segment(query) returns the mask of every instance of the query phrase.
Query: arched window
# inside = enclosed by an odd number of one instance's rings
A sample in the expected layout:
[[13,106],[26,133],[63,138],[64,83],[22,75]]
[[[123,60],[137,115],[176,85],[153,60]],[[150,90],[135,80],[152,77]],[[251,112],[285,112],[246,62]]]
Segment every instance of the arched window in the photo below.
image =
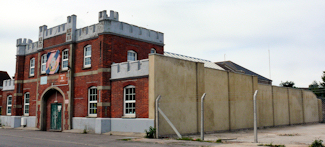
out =
[[124,87],[124,116],[135,117],[136,112],[135,111],[135,101],[136,103],[135,96],[135,86],[131,85]]
[[97,87],[93,86],[94,87],[90,87],[88,90],[88,116],[97,117]]
[[47,54],[43,54],[41,57],[41,72],[42,74],[46,73],[46,66],[47,58]]
[[30,76],[34,76],[35,66],[35,58],[31,58],[30,61]]
[[127,53],[127,61],[136,61],[137,59],[137,53],[135,51],[131,50],[130,49]]
[[66,49],[62,51],[62,70],[68,70],[68,54],[69,56],[68,51],[70,50]]
[[156,49],[152,48],[150,52],[151,53],[156,53]]
[[91,67],[91,52],[92,48],[91,50],[91,45],[88,45],[84,47],[84,66],[85,68],[90,67]]
[[12,101],[12,96],[10,95],[8,96],[7,97],[7,115],[11,115]]
[[29,104],[30,96],[29,92],[28,92],[24,94],[24,115],[29,115]]

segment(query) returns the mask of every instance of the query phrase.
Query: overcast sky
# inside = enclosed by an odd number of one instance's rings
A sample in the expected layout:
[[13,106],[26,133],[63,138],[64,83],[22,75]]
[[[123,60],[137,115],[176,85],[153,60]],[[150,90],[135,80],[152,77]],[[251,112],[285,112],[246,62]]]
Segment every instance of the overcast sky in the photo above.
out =
[[1,7],[0,12],[0,60],[0,70],[8,71],[10,76],[14,76],[15,70],[16,38],[27,38],[37,41],[39,26],[46,25],[50,28],[66,22],[66,17],[73,14],[77,15],[77,29],[98,23],[98,12],[104,10],[113,10],[119,12],[120,21],[158,31],[164,33],[165,51],[206,59],[215,62],[229,60],[270,79],[268,50],[270,50],[271,76],[274,85],[278,85],[282,81],[294,81],[298,87],[306,87],[314,81],[321,81],[322,71],[325,71],[325,0],[248,0],[244,1],[240,0],[215,1],[207,0],[185,0],[177,1],[173,0],[155,1],[111,1],[107,0],[103,1],[95,0],[87,1],[81,0],[75,1],[57,0],[52,2],[31,0],[26,1],[0,0]]

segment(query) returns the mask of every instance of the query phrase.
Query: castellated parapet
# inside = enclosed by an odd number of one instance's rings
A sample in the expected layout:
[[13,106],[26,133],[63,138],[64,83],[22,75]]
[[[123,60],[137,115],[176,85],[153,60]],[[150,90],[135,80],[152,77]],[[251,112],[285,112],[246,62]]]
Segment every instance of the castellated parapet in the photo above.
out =
[[111,34],[138,40],[155,44],[162,45],[164,44],[164,37],[163,33],[156,31],[151,30],[133,25],[119,21],[119,13],[111,10],[108,17],[106,10],[99,12],[98,17],[98,23],[92,25],[77,29],[76,27],[77,17],[76,15],[72,15],[67,17],[67,22],[51,28],[49,28],[45,25],[39,27],[39,32],[38,41],[33,42],[29,39],[17,39],[17,55],[24,55],[34,53],[39,51],[43,49],[43,43],[45,39],[47,39],[64,34],[66,34],[66,42],[80,42],[84,40],[95,38],[102,34]]
[[149,59],[142,59],[144,60],[131,61],[129,62],[115,63],[111,65],[111,79],[120,79],[133,77],[137,77],[148,76],[149,74]]

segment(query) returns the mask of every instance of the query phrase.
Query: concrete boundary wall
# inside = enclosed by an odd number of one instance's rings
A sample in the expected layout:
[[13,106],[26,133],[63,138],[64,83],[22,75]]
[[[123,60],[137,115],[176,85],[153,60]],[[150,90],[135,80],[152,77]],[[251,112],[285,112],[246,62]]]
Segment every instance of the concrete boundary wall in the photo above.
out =
[[[253,95],[255,90],[259,90],[257,97],[257,101],[258,127],[267,127],[318,122],[322,119],[319,114],[321,105],[320,102],[311,91],[262,84],[258,84],[258,80],[256,76],[252,76],[224,71],[208,68],[204,68],[203,63],[183,60],[156,54],[154,55],[149,55],[149,118],[155,119],[155,101],[158,96],[161,95],[159,106],[175,127],[181,134],[195,134],[200,132],[200,127],[201,97],[203,93],[207,93],[204,104],[205,113],[204,114],[204,126],[205,132],[211,132],[224,131],[253,128]],[[165,119],[159,113],[159,125],[158,127],[160,136],[175,134],[175,133]]]
[[98,134],[100,134],[112,131],[123,132],[135,132],[142,133],[146,132],[143,130],[147,129],[148,130],[150,126],[154,126],[154,121],[153,119],[141,118],[127,119],[129,118],[95,118],[77,117],[73,117],[73,122],[72,120],[73,128],[74,129],[78,129],[82,130],[85,129],[93,131]]

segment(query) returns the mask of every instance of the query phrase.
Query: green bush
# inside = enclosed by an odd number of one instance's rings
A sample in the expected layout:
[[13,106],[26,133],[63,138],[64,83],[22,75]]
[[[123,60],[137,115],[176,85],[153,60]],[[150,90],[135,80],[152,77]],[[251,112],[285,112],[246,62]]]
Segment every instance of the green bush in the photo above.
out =
[[322,140],[316,140],[308,147],[325,147],[322,143],[324,141]]
[[149,131],[145,130],[146,134],[146,138],[154,138],[155,137],[156,129],[157,128],[153,128],[151,125],[149,128]]

